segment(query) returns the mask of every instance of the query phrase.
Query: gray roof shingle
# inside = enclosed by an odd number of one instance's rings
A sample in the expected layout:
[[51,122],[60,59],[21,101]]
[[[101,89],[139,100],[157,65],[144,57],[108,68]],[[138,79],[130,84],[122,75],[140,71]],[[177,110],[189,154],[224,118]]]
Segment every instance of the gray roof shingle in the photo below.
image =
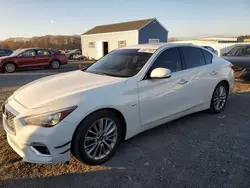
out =
[[155,20],[155,18],[151,18],[151,19],[140,20],[127,22],[113,24],[97,26],[82,34],[82,35],[86,35],[102,33],[116,32],[125,31],[134,30],[138,30],[142,27],[154,20]]

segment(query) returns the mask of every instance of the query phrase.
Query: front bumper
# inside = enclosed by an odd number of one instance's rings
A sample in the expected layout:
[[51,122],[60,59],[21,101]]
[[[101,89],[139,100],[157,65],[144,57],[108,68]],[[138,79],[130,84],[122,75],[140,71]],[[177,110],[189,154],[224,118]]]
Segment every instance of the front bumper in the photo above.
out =
[[[50,128],[45,128],[37,126],[25,126],[19,118],[21,116],[20,113],[28,110],[12,98],[5,105],[5,110],[12,114],[13,114],[14,118],[12,119],[13,123],[14,131],[10,128],[9,124],[10,120],[6,115],[3,115],[3,125],[5,130],[7,134],[7,138],[9,145],[13,148],[16,153],[22,157],[25,162],[49,164],[54,163],[66,162],[70,160],[70,150],[72,134],[70,134],[70,130],[66,127],[71,127],[67,122],[63,121],[54,127]],[[50,152],[46,154],[39,152],[35,147],[37,144],[45,146],[48,150]]]

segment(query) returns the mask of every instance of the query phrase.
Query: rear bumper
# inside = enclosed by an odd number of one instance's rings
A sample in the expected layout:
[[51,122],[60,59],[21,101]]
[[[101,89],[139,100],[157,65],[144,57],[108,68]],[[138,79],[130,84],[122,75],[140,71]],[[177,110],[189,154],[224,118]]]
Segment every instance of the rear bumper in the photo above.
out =
[[68,60],[67,59],[62,61],[61,60],[61,65],[63,65],[68,64]]

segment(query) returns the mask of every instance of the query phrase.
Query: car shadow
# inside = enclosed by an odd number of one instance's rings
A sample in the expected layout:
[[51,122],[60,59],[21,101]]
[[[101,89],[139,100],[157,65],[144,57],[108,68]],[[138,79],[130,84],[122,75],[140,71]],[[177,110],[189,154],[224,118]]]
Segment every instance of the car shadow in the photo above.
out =
[[[8,152],[4,151],[6,158],[0,162],[0,187],[98,187],[206,187],[250,187],[250,151],[249,147],[250,139],[250,115],[249,110],[250,92],[244,92],[242,93],[234,93],[229,98],[228,104],[224,112],[219,114],[211,114],[207,112],[201,112],[193,114],[144,132],[126,141],[122,142],[116,153],[111,160],[100,166],[89,166],[81,163],[73,158],[69,165],[63,164],[49,165],[27,164],[23,163],[17,155],[8,146]],[[0,148],[8,143],[4,140],[0,140]]]

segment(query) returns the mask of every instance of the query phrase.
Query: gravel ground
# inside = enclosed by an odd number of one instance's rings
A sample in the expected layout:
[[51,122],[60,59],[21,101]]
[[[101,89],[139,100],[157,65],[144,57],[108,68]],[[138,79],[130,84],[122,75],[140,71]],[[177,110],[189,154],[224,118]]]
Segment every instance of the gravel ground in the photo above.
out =
[[[114,187],[180,187],[187,188],[191,187],[214,188],[249,188],[250,186],[250,117],[249,109],[250,93],[250,85],[237,84],[234,90],[235,92],[229,98],[228,105],[223,113],[214,115],[204,112],[193,114],[143,133],[122,143],[113,158],[102,166],[97,166],[93,167],[82,164],[73,158],[69,165],[63,164],[50,165],[24,164],[16,153],[7,145],[5,132],[0,129],[0,187],[56,187],[60,188],[65,187],[105,187],[109,188]],[[0,101],[8,97],[16,88],[0,89]]]

